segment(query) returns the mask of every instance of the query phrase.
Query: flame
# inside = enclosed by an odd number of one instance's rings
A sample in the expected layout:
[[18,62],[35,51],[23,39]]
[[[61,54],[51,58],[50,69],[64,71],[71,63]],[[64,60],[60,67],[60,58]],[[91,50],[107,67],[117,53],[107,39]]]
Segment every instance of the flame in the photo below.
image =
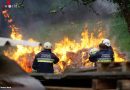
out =
[[64,38],[64,39],[59,42],[55,44],[54,53],[57,54],[60,59],[60,62],[58,64],[61,70],[61,71],[65,71],[63,70],[68,66],[72,65],[72,67],[79,67],[77,68],[84,67],[89,67],[93,66],[93,63],[89,62],[88,57],[88,51],[89,49],[94,47],[98,47],[99,43],[101,42],[104,37],[104,33],[103,32],[99,32],[97,36],[93,36],[95,35],[94,33],[90,33],[89,34],[88,29],[86,25],[82,33],[81,34],[81,39],[79,43],[74,40],[72,40],[67,37]]
[[[38,46],[36,47],[32,47],[26,46],[18,45],[17,44],[16,49],[10,48],[8,49],[10,50],[4,51],[4,55],[8,57],[13,60],[14,60],[27,72],[32,72],[32,63],[35,56],[35,54],[37,54],[41,49],[42,48]],[[3,10],[2,13],[4,17],[7,21],[9,25],[9,26],[11,29],[11,33],[10,37],[14,40],[22,40],[23,38],[22,34],[20,34],[19,30],[21,29],[17,28],[13,22],[13,20],[10,15],[9,16],[8,10]],[[35,42],[35,40],[31,39],[27,40],[30,42]]]
[[[14,60],[27,72],[32,72],[32,63],[35,56],[35,54],[37,54],[41,49],[42,48],[38,46],[36,47],[27,46],[17,45],[16,48],[16,50],[11,50],[13,49],[5,51],[4,52],[5,56],[9,57],[10,59]],[[11,38],[15,40],[22,40],[22,38],[23,36],[19,33],[17,29],[19,29],[13,26],[12,29]],[[30,42],[35,42],[35,40],[31,39],[27,40]],[[13,51],[15,52],[12,52]]]
[[[64,38],[64,39],[57,43],[55,43],[55,46],[53,51],[60,59],[60,60],[57,65],[53,66],[55,67],[55,72],[60,73],[58,72],[62,72],[68,67],[76,68],[89,67],[93,66],[93,63],[88,60],[88,52],[90,48],[97,48],[99,44],[104,38],[104,34],[105,32],[99,29],[100,30],[94,30],[99,32],[97,33],[99,34],[95,35],[95,32],[90,32],[89,33],[87,25],[83,28],[83,32],[81,34],[81,38],[80,42],[76,42],[75,40],[72,40],[67,37]],[[26,46],[26,47],[21,45],[17,45],[17,48],[15,50],[10,49],[4,52],[5,55],[13,60],[14,60],[27,72],[32,72],[32,63],[34,58],[37,53],[41,51],[41,48],[39,47],[32,47]],[[10,24],[11,32],[12,30],[11,35],[10,37],[15,40],[21,40],[23,39],[23,35],[19,33],[19,28],[17,28],[13,23],[12,25],[13,20],[11,19],[9,14],[8,13],[6,9],[2,14],[6,19],[10,19],[8,23]],[[115,62],[122,62],[126,59],[124,58],[119,57],[117,48],[114,46],[113,46],[115,57]],[[29,40],[30,42],[34,42],[36,40],[30,39]]]
[[[57,54],[60,59],[60,63],[59,61],[58,65],[60,68],[62,73],[68,66],[79,68],[84,67],[84,68],[91,67],[94,65],[93,63],[89,61],[88,57],[88,53],[89,49],[94,48],[98,48],[99,45],[104,38],[105,36],[105,32],[101,31],[102,30],[97,30],[98,32],[97,37],[94,32],[88,32],[88,29],[85,25],[85,29],[84,27],[82,34],[81,32],[81,39],[79,43],[74,40],[72,40],[67,37],[64,38],[64,39],[57,43],[55,45],[54,53]],[[113,62],[122,62],[126,61],[126,57],[125,56],[121,57],[119,56],[119,52],[116,47],[117,46],[112,46],[114,51],[114,55],[115,61]],[[76,65],[72,64],[75,62],[76,62]],[[67,55],[68,54],[70,55]]]

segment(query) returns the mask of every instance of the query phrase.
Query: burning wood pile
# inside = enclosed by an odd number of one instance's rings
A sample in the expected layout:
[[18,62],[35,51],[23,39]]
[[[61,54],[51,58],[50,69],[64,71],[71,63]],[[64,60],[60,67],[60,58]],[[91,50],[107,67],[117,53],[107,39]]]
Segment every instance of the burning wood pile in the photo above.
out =
[[[80,67],[85,66],[86,61],[87,63],[91,63],[87,60],[88,58],[88,49],[81,49],[83,50],[79,50],[77,53],[71,52],[67,52],[67,54],[66,54],[68,59],[72,60],[71,61],[71,65],[69,65],[73,67],[72,68]],[[81,54],[84,53],[84,55]],[[87,66],[89,66],[88,64]],[[91,64],[90,65],[91,67]]]
[[[95,47],[97,48],[99,44],[105,36],[104,37],[105,32],[103,32],[101,28],[98,28],[94,30],[99,33],[97,34],[96,34],[92,32],[90,33],[88,30],[87,26],[86,25],[83,29],[83,32],[81,34],[81,38],[80,42],[76,42],[75,40],[72,40],[67,37],[64,38],[64,39],[57,43],[55,43],[53,52],[60,58],[60,62],[54,66],[56,74],[57,73],[65,72],[64,71],[65,69],[70,68],[85,68],[92,67],[93,65],[93,63],[89,62],[88,57],[88,53],[89,49]],[[32,68],[31,66],[34,58],[36,54],[40,51],[41,51],[41,48],[37,47],[31,47],[27,46],[17,45],[17,48],[13,53],[12,50],[8,50],[4,51],[5,56],[6,56],[14,60],[27,72],[32,72]],[[15,40],[22,40],[24,36],[19,33],[19,29],[15,26],[11,17],[8,12],[8,10],[3,10],[2,13],[5,18],[8,22],[10,26],[12,32],[10,37]],[[115,55],[115,62],[121,62],[125,60],[125,58],[119,57],[117,49],[114,45],[113,47]],[[35,40],[31,39],[30,42],[32,42]]]

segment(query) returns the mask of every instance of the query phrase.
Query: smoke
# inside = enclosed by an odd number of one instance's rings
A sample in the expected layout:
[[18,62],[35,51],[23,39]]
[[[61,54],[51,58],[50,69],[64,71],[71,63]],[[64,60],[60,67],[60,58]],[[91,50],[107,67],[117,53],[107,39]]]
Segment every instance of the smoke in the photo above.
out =
[[119,5],[112,3],[114,2],[110,2],[109,0],[97,0],[93,5],[93,6],[95,10],[96,11],[98,11],[96,12],[103,16],[108,17],[106,16],[111,15],[116,12],[117,12],[118,6]]
[[[63,9],[64,10],[55,9],[58,11],[55,13],[50,13],[50,11],[53,7],[55,5],[58,7],[63,6],[62,4],[66,3],[68,1],[60,0],[63,2],[61,2],[58,0],[52,1],[54,0],[25,0],[24,4],[24,8],[18,9],[10,9],[10,12],[17,26],[21,28],[21,31],[24,36],[25,39],[31,37],[39,41],[45,41],[49,40],[50,41],[55,41],[60,39],[58,38],[61,38],[65,36],[68,36],[73,38],[81,32],[83,27],[80,26],[83,26],[85,22],[94,21],[96,21],[104,19],[108,19],[112,14],[112,13],[117,11],[117,5],[113,4],[113,3],[106,0],[97,0],[87,6],[86,6],[82,4],[78,4],[75,2],[68,3]],[[2,33],[1,36],[5,34],[8,30],[7,26],[3,19],[2,20],[2,16],[0,16],[0,23],[1,23],[0,27],[3,29],[7,29],[5,32],[0,32],[1,33]],[[16,2],[19,0],[15,0],[12,2]],[[59,4],[54,4],[57,2]],[[72,0],[67,0],[70,1]]]

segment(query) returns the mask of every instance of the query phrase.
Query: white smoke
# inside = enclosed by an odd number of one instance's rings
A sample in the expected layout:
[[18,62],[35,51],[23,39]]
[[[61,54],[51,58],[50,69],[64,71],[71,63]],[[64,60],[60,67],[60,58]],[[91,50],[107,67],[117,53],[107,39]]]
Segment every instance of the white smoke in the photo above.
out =
[[107,14],[109,15],[113,13],[117,12],[118,8],[118,5],[114,3],[109,0],[96,0],[93,5],[94,9],[100,14],[102,15]]

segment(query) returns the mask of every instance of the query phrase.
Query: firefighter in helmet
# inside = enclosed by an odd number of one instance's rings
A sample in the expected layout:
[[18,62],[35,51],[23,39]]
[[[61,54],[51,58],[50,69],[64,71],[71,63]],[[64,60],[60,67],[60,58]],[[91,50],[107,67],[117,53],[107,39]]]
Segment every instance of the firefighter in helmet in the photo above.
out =
[[112,46],[111,48],[111,43],[109,39],[103,39],[101,43],[101,44],[105,44],[112,53],[114,56],[114,52]]
[[51,50],[52,48],[52,44],[49,42],[45,42],[44,45],[44,50],[37,54],[35,57],[32,68],[34,69],[32,70],[35,70],[40,73],[54,73],[53,64],[54,64],[58,63],[59,59],[54,53],[53,54]]
[[89,60],[92,62],[110,62],[114,61],[114,55],[113,50],[110,44],[110,41],[108,39],[104,39],[102,42],[102,43],[99,44],[99,50],[94,48],[90,50],[89,54],[90,54]]

